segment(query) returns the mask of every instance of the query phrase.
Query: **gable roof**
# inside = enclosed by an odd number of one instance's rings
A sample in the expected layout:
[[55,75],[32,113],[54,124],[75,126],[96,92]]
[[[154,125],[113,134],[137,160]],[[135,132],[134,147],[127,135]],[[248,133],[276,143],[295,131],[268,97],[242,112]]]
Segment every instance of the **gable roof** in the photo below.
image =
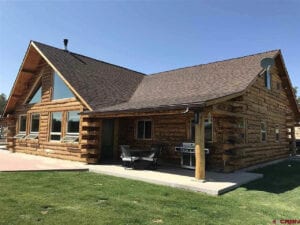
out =
[[34,41],[33,43],[50,62],[63,77],[87,103],[93,110],[105,106],[113,105],[128,101],[145,75],[144,74],[118,66],[88,57],[67,51],[56,48]]
[[124,103],[108,107],[96,109],[101,112],[124,110],[129,110],[160,107],[167,106],[181,105],[200,104],[212,100],[226,96],[229,96],[241,93],[256,79],[257,75],[263,71],[260,65],[260,62],[263,58],[268,57],[274,58],[279,54],[280,50],[266,52],[212,63],[173,70],[150,75],[144,78],[129,101]]
[[[260,61],[267,56],[279,60],[284,68],[284,73],[288,81],[286,85],[289,90],[290,96],[294,98],[292,105],[296,104],[295,97],[293,94],[290,81],[282,58],[280,50],[276,50],[217,62],[194,66],[148,75],[98,60],[43,44],[32,40],[26,54],[7,105],[12,101],[11,96],[13,96],[16,83],[22,78],[24,63],[28,67],[32,60],[27,60],[29,52],[34,55],[40,55],[59,75],[75,94],[87,107],[92,112],[112,112],[157,109],[167,107],[171,107],[176,108],[188,105],[197,105],[225,97],[230,97],[242,95],[247,88],[255,81],[257,77],[263,70],[260,66]],[[6,108],[5,112],[10,111],[15,103]]]

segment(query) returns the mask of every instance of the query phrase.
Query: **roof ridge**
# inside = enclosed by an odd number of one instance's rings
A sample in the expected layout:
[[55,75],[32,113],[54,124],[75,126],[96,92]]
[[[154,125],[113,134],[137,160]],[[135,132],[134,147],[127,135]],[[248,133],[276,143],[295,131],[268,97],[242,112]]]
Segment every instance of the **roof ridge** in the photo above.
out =
[[213,64],[223,62],[239,59],[240,59],[244,58],[258,55],[272,52],[279,51],[281,50],[279,49],[273,49],[275,50],[270,50],[263,52],[252,54],[247,55],[243,56],[237,57],[221,60],[216,61],[203,64],[200,64],[191,66],[187,66],[175,69],[168,70],[160,72],[149,74],[148,73],[148,77],[159,75],[169,72],[174,71],[185,69],[196,67],[198,67]]
[[41,44],[49,47],[54,48],[61,51],[68,52],[73,55],[75,55],[87,58],[103,63],[116,67],[130,71],[140,74],[144,76],[146,76],[146,74],[135,70],[130,69],[125,67],[110,63],[106,62],[102,60],[96,59],[85,55],[70,51],[66,51],[57,47],[56,47],[46,44],[32,40],[31,41],[31,42]]

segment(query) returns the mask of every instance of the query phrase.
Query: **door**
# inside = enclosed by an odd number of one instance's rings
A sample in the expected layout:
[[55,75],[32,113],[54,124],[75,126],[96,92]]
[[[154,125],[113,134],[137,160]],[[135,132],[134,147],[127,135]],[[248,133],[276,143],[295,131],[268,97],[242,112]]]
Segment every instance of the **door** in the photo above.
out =
[[103,162],[104,161],[112,161],[113,159],[114,140],[114,120],[112,119],[104,119],[102,125],[101,152],[101,156],[100,160]]

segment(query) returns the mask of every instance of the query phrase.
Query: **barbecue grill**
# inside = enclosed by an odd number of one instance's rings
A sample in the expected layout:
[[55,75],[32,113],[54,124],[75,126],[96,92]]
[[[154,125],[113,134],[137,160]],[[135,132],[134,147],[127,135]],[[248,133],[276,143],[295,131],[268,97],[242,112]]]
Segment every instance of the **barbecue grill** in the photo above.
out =
[[[195,143],[191,143],[183,142],[180,146],[176,146],[174,150],[181,153],[181,166],[182,168],[195,169]],[[208,155],[209,153],[209,149],[205,148],[205,155]]]

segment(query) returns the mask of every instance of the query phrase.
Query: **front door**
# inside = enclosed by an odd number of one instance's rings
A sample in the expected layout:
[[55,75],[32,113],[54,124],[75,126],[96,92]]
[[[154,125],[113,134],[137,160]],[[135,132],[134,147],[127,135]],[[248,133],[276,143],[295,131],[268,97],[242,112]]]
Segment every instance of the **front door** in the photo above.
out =
[[102,128],[101,149],[101,159],[99,159],[103,162],[108,161],[112,161],[113,159],[114,140],[114,120],[112,119],[104,119],[102,124]]

